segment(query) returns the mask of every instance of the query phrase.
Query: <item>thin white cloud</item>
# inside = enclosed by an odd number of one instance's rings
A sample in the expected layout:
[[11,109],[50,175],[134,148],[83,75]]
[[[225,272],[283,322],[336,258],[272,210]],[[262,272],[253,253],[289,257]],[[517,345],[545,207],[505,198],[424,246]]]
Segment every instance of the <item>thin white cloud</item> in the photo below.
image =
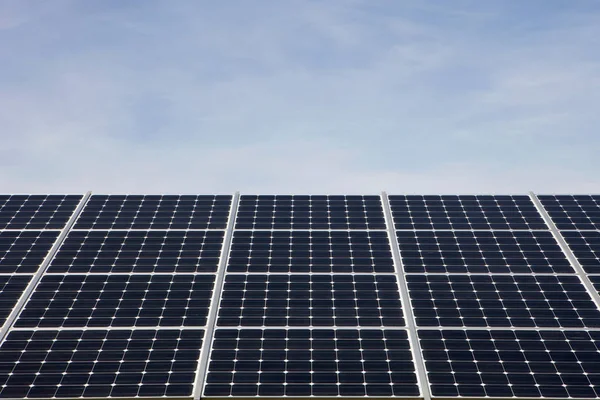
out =
[[200,6],[190,1],[167,6],[156,3],[114,9],[71,1],[43,14],[21,6],[18,13],[29,22],[0,35],[0,58],[6,72],[0,80],[0,183],[6,192],[79,192],[91,189],[104,192],[290,192],[377,192],[384,189],[395,193],[567,191],[588,192],[600,190],[596,175],[600,163],[595,154],[600,145],[596,129],[600,121],[595,110],[600,98],[600,57],[590,52],[600,34],[597,15],[575,9],[538,18],[529,28],[527,19],[501,7],[420,8],[417,3],[404,7],[390,3],[379,7],[363,2],[299,2],[275,5]]

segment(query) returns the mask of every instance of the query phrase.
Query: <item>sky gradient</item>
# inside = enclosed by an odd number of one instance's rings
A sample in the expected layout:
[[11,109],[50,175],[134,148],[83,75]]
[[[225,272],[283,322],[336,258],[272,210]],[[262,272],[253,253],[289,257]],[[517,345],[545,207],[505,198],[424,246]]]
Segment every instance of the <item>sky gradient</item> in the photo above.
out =
[[599,193],[600,185],[600,0],[409,1],[309,0],[262,1],[0,0],[0,193],[77,193],[91,190],[97,193],[298,193],[475,193]]

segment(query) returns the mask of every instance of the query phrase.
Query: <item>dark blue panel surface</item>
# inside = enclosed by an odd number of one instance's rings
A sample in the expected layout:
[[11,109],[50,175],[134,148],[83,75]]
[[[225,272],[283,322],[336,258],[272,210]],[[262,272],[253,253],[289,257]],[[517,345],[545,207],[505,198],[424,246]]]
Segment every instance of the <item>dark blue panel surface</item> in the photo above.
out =
[[230,209],[232,197],[225,195],[221,196],[205,195],[201,196],[189,195],[95,195],[90,199],[76,223],[75,229],[225,229]]
[[587,273],[600,274],[600,231],[581,231],[577,232],[571,231],[561,231],[561,235],[562,235],[577,259]]
[[420,230],[441,229],[469,230],[474,229],[548,229],[543,219],[528,196],[464,196],[437,195],[424,196],[413,195],[409,196],[389,196],[394,221],[396,229]]
[[62,229],[66,224],[79,203],[82,197],[81,195],[0,195],[0,229]]
[[392,275],[227,275],[220,305],[218,322],[219,326],[390,326],[403,326],[404,323],[396,277]]
[[569,273],[574,272],[569,262],[550,232],[538,231],[426,231],[397,231],[399,246],[405,272],[410,273],[428,272],[433,273]]
[[538,397],[567,398],[597,398],[600,394],[600,332],[572,331],[512,331],[458,330],[428,331],[420,330],[419,335],[433,396],[443,397],[514,397],[519,398]]
[[380,196],[336,196],[326,195],[320,196],[283,195],[269,196],[265,195],[255,196],[243,195],[241,198],[235,225],[236,229],[386,229]]
[[147,275],[143,274],[127,275],[95,275],[46,275],[38,285],[17,320],[15,326],[20,327],[114,327],[205,326],[214,282],[214,275]]
[[274,231],[270,232],[260,231],[251,232],[247,231],[235,231],[228,264],[228,272],[248,272],[297,273],[320,272],[331,273],[394,272],[394,267],[388,239],[386,232],[342,231]]
[[48,269],[51,273],[85,273],[134,272],[138,273],[151,272],[161,273],[180,272],[212,272],[216,271],[220,256],[224,233],[220,231],[76,231],[71,231]]
[[0,276],[0,328],[4,323],[27,286],[32,276],[22,275],[13,275],[11,276]]
[[37,231],[2,231],[0,234],[0,273],[27,273],[31,274],[35,273],[43,262],[59,234],[59,231],[47,231],[43,232]]
[[540,195],[539,199],[557,227],[559,229],[600,229],[600,195]]
[[191,395],[204,332],[200,330],[94,330],[82,331],[78,330],[60,331],[12,331],[0,349],[0,397],[5,398],[125,397],[146,396],[166,396],[181,397]]
[[600,312],[583,285],[577,276],[571,276],[483,275],[406,275],[416,321],[419,326],[472,327],[600,327]]
[[397,330],[345,330],[271,329],[267,330],[253,329],[238,330],[232,329],[218,329],[215,335],[204,393],[205,397],[236,396],[297,396],[301,397],[360,396],[384,397],[395,396],[419,396],[419,391],[412,356],[406,331]]

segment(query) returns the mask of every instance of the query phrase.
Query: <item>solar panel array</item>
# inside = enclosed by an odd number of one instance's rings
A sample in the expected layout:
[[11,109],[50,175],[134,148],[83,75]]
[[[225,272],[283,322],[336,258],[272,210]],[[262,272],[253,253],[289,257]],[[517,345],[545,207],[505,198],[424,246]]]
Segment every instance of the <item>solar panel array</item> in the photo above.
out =
[[0,398],[202,398],[235,397],[576,398],[600,398],[600,196],[580,195],[556,196],[486,195],[476,196],[152,195],[87,195],[5,195],[0,201]]

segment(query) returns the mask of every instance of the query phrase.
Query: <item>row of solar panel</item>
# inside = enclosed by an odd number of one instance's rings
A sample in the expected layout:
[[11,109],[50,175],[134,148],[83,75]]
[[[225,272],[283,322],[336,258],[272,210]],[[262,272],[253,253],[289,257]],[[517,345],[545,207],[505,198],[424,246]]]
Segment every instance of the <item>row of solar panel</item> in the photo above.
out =
[[[585,307],[580,303],[572,303],[582,299],[571,296],[563,299],[563,303],[559,306],[556,302],[554,304],[547,300],[558,300],[545,297],[546,303],[533,307],[526,302],[520,303],[520,306],[509,306],[501,301],[482,303],[480,302],[477,306],[473,303],[469,308],[464,305],[460,305],[441,307],[439,311],[433,311],[428,308],[431,303],[421,303],[421,308],[414,304],[416,308],[416,316],[423,326],[435,325],[450,326],[483,326],[487,325],[492,326],[586,326],[595,326],[595,316],[588,313],[592,312],[589,301]],[[253,310],[249,308],[246,312],[239,316],[229,316],[230,320],[229,324],[235,324],[235,320],[239,318],[238,323],[242,325],[290,325],[299,325],[303,326],[310,325],[334,325],[357,324],[355,318],[364,321],[359,325],[381,325],[383,315],[375,314],[371,314],[371,320],[356,315],[335,321],[334,316],[341,318],[343,315],[313,315],[305,310],[303,312],[299,307],[295,306],[290,315],[285,315],[278,311],[279,315],[259,312],[261,310]],[[11,308],[19,297],[26,285],[28,278],[18,281],[17,277],[11,277],[9,276],[2,289],[3,302],[1,304],[5,315],[9,314]],[[430,300],[448,299],[449,293],[453,293],[455,300],[464,300],[473,299],[473,295],[478,300],[486,300],[486,295],[485,290],[474,285],[459,296],[455,293],[456,289],[451,285],[445,290],[435,292],[431,286],[428,288]],[[189,265],[194,272],[202,269],[202,262],[209,266],[208,271],[212,272],[216,271],[218,256],[220,250],[221,244],[215,239],[212,245],[210,256],[203,258],[201,253],[197,254],[195,258],[191,257],[197,265]],[[111,272],[119,271],[117,260],[120,260],[126,272],[143,272],[145,268],[136,268],[135,257],[128,257],[120,258],[124,253],[109,256],[113,263],[109,270]],[[175,260],[169,257],[161,258],[161,253],[155,251],[150,255],[146,254],[149,262],[145,266],[152,266],[152,272],[156,272],[158,266],[162,263],[166,266]],[[98,252],[83,261],[81,265],[87,265],[86,269],[68,268],[68,272],[78,271],[95,273],[104,272],[104,269],[98,268],[92,263],[90,268],[89,259],[96,259],[101,254],[99,249]],[[504,285],[502,296],[498,295],[498,300],[506,300],[518,298],[523,290],[517,286],[509,290]],[[156,316],[145,318],[141,315],[134,315],[128,319],[135,318],[136,324],[128,322],[126,326],[134,326],[138,323],[144,326],[155,323],[151,321],[157,321]],[[49,272],[64,272],[61,251],[54,260],[58,268],[54,269],[54,262],[50,267]],[[393,264],[389,250],[381,255],[381,259],[386,261],[385,265],[390,268],[382,271],[385,272],[393,272]],[[369,259],[365,258],[366,261],[365,266],[369,267],[368,272],[382,272],[374,261],[374,256]],[[38,263],[45,256],[45,252],[40,251],[39,253],[31,251],[25,255],[32,255]],[[234,256],[235,252],[232,252],[232,256],[229,267],[229,272],[236,272],[235,264],[239,262]],[[68,324],[81,324],[81,322],[73,322],[82,320],[80,315],[78,320],[76,311],[71,316],[71,320]],[[35,270],[38,266],[26,258],[24,263]],[[174,325],[181,325],[182,316],[173,316],[174,320],[168,319],[165,321],[180,321]],[[425,276],[432,282],[445,278],[436,276]],[[344,257],[339,257],[346,262],[352,262],[352,255],[348,254]],[[251,255],[247,255],[243,261],[248,265],[250,260],[256,260]],[[459,279],[465,279],[465,277],[459,275],[444,279],[453,279],[455,283]],[[503,276],[499,275],[492,275],[493,280],[502,282]],[[419,278],[408,275],[407,277],[409,284],[416,282],[414,279]],[[413,299],[415,302],[422,299],[423,294],[415,294]],[[288,261],[291,265],[297,266],[298,261],[291,257]],[[52,319],[47,319],[40,322],[43,326],[49,326],[43,324],[52,324]],[[181,239],[181,232],[167,232],[166,236],[174,234]],[[40,232],[40,236],[56,235],[52,232]],[[325,260],[325,266],[333,262],[334,258],[330,257]],[[95,319],[94,323],[101,325],[105,323],[103,319]],[[213,232],[205,234],[219,235],[222,241],[222,232]],[[11,258],[7,257],[2,260],[3,263],[10,264]],[[160,232],[152,232],[152,235],[160,238]],[[267,278],[263,275],[258,275],[259,278],[266,279],[277,279],[275,278]],[[47,275],[44,279],[48,280],[53,279],[52,275]],[[69,246],[66,244],[64,252],[69,253]],[[525,276],[519,278],[523,281],[532,277]],[[33,232],[25,232],[26,237],[30,237]],[[204,235],[204,232],[201,233],[195,232],[193,236]],[[476,283],[476,277],[466,277]],[[63,303],[57,303],[56,307],[65,307]],[[381,243],[387,243],[387,239],[380,237],[378,238],[383,240]],[[544,277],[539,276],[535,279],[543,281]],[[118,325],[122,320],[112,321]],[[363,238],[368,238],[365,233],[361,233]],[[92,315],[86,315],[85,318],[91,319]],[[243,279],[257,279],[251,276]],[[92,291],[91,297],[98,297]],[[585,293],[585,289],[580,286],[580,290]],[[564,255],[561,254],[560,260],[564,260]],[[407,263],[408,258],[406,256],[403,262]],[[294,273],[303,272],[294,269]],[[49,243],[44,243],[47,250]],[[326,270],[331,273],[331,266]],[[506,310],[513,310],[513,315]],[[274,297],[274,291],[269,296]],[[541,261],[534,259],[537,264]],[[110,318],[117,318],[114,314]],[[523,300],[536,300],[532,298]],[[112,264],[106,263],[105,267]],[[172,273],[172,268],[167,271]],[[467,260],[472,264],[473,260]],[[407,270],[410,266],[404,266]],[[567,272],[573,272],[570,268]],[[374,310],[366,310],[372,313]],[[99,312],[95,315],[100,317]],[[193,276],[187,278],[192,280]],[[266,295],[259,295],[261,296],[266,298]],[[150,309],[148,305],[146,312]],[[453,308],[457,308],[457,310],[450,310]],[[595,278],[591,276],[595,283]],[[287,290],[292,290],[291,286]],[[309,269],[312,266],[308,264]],[[331,279],[326,276],[325,279]],[[79,235],[78,231],[75,236]],[[308,288],[309,291],[314,289]],[[531,311],[532,307],[535,312]],[[15,234],[11,231],[11,235]],[[259,258],[259,262],[263,259]],[[242,320],[245,316],[246,320]],[[379,265],[384,265],[383,262]],[[282,321],[286,323],[279,323]]]
[[[91,275],[45,275],[36,288],[16,322],[15,327],[108,327],[205,326],[215,278],[211,275],[111,275],[95,274]],[[437,275],[406,275],[413,310],[417,326],[470,327],[600,327],[600,312],[577,276]],[[217,326],[405,326],[396,280],[393,275],[249,275],[227,274],[219,307]],[[30,280],[29,276],[0,276],[0,316],[6,317]],[[600,290],[600,276],[591,276],[593,282]]]
[[[212,347],[204,391],[205,396],[402,396],[417,397],[420,393],[407,334],[402,330],[217,329]],[[188,396],[192,394],[203,335],[203,330],[125,330],[13,331],[0,350],[0,396],[13,398],[175,396]],[[419,330],[419,339],[433,396],[595,398],[600,394],[600,333],[587,331],[519,331]]]
[[[464,232],[398,231],[397,235],[405,273],[574,273],[572,267],[550,232]],[[48,269],[50,273],[78,272],[82,273],[137,272],[215,272],[220,255],[224,232],[220,231],[71,231]],[[255,232],[235,231],[233,238],[228,268],[229,272],[263,273],[268,272],[302,273],[315,272],[393,273],[394,269],[387,234],[383,232],[350,231],[314,232],[281,231],[273,232]],[[0,231],[0,273],[35,273],[59,234],[54,231]],[[600,273],[600,231],[588,232],[563,232],[563,236],[587,273]]]
[[[548,229],[529,196],[389,196],[396,229],[511,229],[515,230]],[[89,200],[75,227],[81,229],[225,229],[232,196],[116,196],[94,195]],[[385,223],[379,196],[242,196],[236,220],[236,229],[385,229]],[[76,195],[21,196],[0,195],[0,229],[62,229],[83,196]],[[600,196],[537,196],[559,229],[600,229]]]

